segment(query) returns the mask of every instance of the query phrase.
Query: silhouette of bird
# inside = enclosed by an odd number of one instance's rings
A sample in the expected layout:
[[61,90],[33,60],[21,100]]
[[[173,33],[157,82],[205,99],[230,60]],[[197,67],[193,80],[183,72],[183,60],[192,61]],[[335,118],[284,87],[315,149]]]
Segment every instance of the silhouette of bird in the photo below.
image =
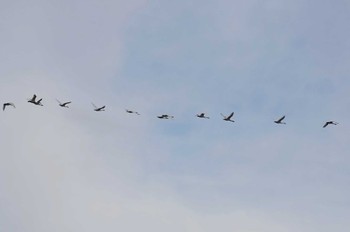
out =
[[223,120],[232,122],[236,122],[233,120],[231,120],[231,119],[234,114],[234,113],[233,111],[230,115],[226,116],[221,113],[222,117],[223,115]]
[[105,111],[105,107],[107,106],[98,107],[92,103],[92,104],[94,107],[95,109],[93,110],[97,112],[104,111]]
[[132,114],[133,113],[139,115],[140,115],[138,112],[126,109],[126,112]]
[[175,116],[166,115],[168,114],[164,114],[160,116],[156,116],[160,119],[173,119],[174,117]]
[[286,123],[282,121],[285,119],[285,116],[284,116],[279,119],[275,121],[273,121],[277,124],[286,124]]
[[16,108],[14,104],[9,102],[5,103],[3,105],[3,112],[7,106],[13,106],[11,107]]
[[201,113],[196,115],[198,118],[202,118],[209,119],[209,117],[205,116],[205,113]]
[[36,97],[38,97],[34,94],[32,98],[28,100],[28,102],[33,104],[43,106],[41,102],[42,100],[42,98],[37,101],[36,102]]
[[70,105],[71,101],[62,103],[57,99],[56,100],[59,104],[59,106],[67,108],[69,108],[68,105],[69,103]]
[[338,123],[333,121],[328,121],[324,124],[323,128],[327,127],[329,125],[338,125]]

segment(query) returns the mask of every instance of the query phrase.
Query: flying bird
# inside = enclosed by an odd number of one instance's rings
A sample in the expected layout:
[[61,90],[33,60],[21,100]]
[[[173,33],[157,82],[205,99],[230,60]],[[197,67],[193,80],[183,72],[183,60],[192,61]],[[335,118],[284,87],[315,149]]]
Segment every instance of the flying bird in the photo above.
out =
[[156,116],[160,119],[173,119],[174,117],[175,116],[166,115],[168,114],[164,114],[160,116]]
[[67,108],[69,108],[68,105],[69,103],[70,105],[71,101],[62,103],[57,99],[56,100],[59,104],[59,106]]
[[135,113],[134,114],[140,115],[138,112],[126,109],[126,112],[131,114]]
[[232,122],[236,122],[235,121],[231,119],[233,117],[234,113],[233,111],[230,115],[226,116],[221,113],[222,117],[223,115],[223,120]]
[[32,98],[28,100],[28,102],[33,104],[43,106],[41,102],[42,100],[42,98],[36,101],[36,97],[38,97],[34,94]]
[[275,121],[273,121],[277,124],[286,124],[286,123],[282,121],[285,119],[285,116],[284,116],[279,119]]
[[327,127],[329,125],[338,125],[338,123],[333,121],[328,121],[324,124],[323,128]]
[[107,106],[98,107],[92,103],[92,104],[94,107],[95,109],[93,110],[97,112],[104,111],[105,111],[105,107]]
[[202,118],[209,119],[209,117],[205,116],[205,113],[201,113],[196,115],[198,118]]
[[11,107],[16,108],[14,104],[10,102],[6,103],[4,103],[3,106],[3,112],[7,106],[13,106]]

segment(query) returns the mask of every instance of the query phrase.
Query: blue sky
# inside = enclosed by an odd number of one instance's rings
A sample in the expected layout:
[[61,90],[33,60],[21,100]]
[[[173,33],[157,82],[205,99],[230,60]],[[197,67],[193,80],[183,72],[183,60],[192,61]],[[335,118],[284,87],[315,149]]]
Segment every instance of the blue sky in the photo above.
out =
[[[0,118],[0,147],[0,229],[6,231],[158,231],[238,231],[242,232],[345,231],[349,226],[349,131],[349,64],[349,17],[350,4],[346,1],[276,1],[159,1],[136,0],[128,1],[39,1],[16,1],[0,1],[0,62],[0,98],[2,102],[13,101],[17,108],[5,110]],[[43,98],[44,107],[36,107],[25,102],[34,93]],[[56,99],[73,101],[70,109],[62,109],[57,106]],[[223,121],[220,113],[228,114],[235,111],[235,124]],[[107,106],[106,112],[95,113],[90,103]],[[158,120],[155,116],[165,113],[175,115],[175,120]],[[322,124],[328,120],[339,121],[339,125],[323,129]],[[196,119],[195,114],[206,111],[211,120]],[[286,114],[286,125],[275,125],[273,121]],[[139,111],[141,116],[125,114],[125,108]]]

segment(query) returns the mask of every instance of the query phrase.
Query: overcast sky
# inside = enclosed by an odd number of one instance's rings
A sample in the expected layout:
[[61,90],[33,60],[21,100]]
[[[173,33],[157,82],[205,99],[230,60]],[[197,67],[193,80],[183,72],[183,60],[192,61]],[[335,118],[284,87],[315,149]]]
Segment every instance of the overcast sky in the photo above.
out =
[[[0,116],[0,230],[15,232],[94,232],[98,231],[207,232],[221,231],[258,232],[313,232],[346,231],[350,226],[350,125],[349,61],[350,57],[350,2],[345,0],[230,0],[207,1],[191,0],[166,1],[154,0],[50,0],[0,0],[0,102],[13,102],[17,108],[7,108]],[[43,108],[26,102],[35,92],[42,99]],[[220,113],[227,114],[233,111],[235,123],[223,121]],[[161,114],[174,114],[175,120],[160,120],[155,117]],[[69,109],[59,107],[55,99],[72,102]],[[92,102],[98,106],[106,105],[106,112],[93,112]],[[273,121],[286,114],[286,125],[275,125]],[[321,128],[326,120],[336,120],[340,125]],[[194,114],[206,112],[211,119],[197,119]],[[141,115],[126,114],[125,109],[137,110]]]

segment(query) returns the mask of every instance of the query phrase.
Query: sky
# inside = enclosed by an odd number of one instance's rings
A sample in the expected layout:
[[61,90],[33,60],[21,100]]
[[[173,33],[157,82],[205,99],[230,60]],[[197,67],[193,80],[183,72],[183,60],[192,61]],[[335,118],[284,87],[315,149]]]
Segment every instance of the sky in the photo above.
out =
[[[191,0],[168,1],[150,0],[63,0],[59,1],[29,0],[0,0],[0,103],[13,102],[17,108],[7,108],[0,116],[0,230],[16,232],[95,231],[210,232],[214,231],[265,232],[311,232],[346,231],[350,226],[350,180],[349,107],[350,40],[350,5],[349,1],[311,0],[230,0],[207,1]],[[35,94],[42,99],[43,107],[26,103]],[[235,111],[234,123],[223,121],[220,112],[226,115]],[[55,99],[72,102],[69,109],[59,107]],[[106,105],[106,112],[94,112],[91,102],[99,106]],[[163,114],[175,115],[174,120],[159,120],[156,116]],[[322,128],[324,121],[335,120],[339,125]],[[278,125],[272,122],[284,115],[286,125]],[[199,119],[194,116],[204,111],[211,119]],[[127,114],[124,109],[137,110],[141,115]]]

